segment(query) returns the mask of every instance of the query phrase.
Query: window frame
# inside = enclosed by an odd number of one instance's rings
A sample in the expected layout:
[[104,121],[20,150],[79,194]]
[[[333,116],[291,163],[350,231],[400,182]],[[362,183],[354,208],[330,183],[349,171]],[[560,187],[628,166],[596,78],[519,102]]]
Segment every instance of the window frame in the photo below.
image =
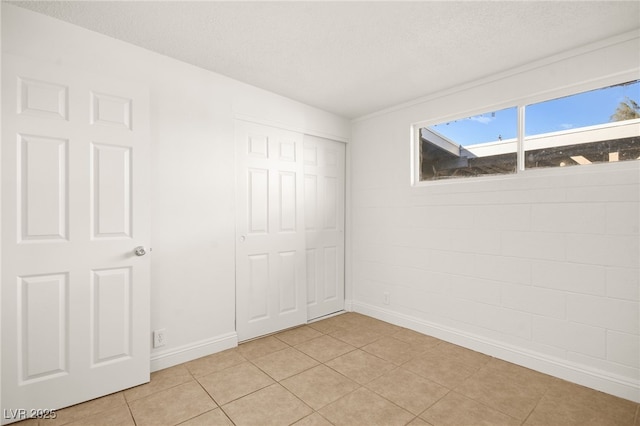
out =
[[[488,104],[467,110],[461,113],[452,113],[412,123],[410,127],[411,158],[410,177],[410,183],[412,187],[421,187],[439,185],[448,185],[481,181],[516,179],[535,173],[551,172],[560,169],[562,174],[566,174],[567,170],[576,169],[575,167],[525,168],[525,139],[534,138],[538,135],[525,137],[525,106],[534,104],[626,83],[630,81],[640,80],[640,74],[635,70],[601,78],[548,90],[517,98],[509,99],[499,103]],[[517,108],[516,167],[516,173],[467,177],[456,179],[426,180],[420,180],[421,161],[420,140],[420,129],[445,122],[474,116],[513,107]],[[617,162],[613,163],[595,163],[590,165],[601,167],[607,165],[611,167],[617,167],[628,162]],[[640,124],[640,119],[635,119],[631,122]]]

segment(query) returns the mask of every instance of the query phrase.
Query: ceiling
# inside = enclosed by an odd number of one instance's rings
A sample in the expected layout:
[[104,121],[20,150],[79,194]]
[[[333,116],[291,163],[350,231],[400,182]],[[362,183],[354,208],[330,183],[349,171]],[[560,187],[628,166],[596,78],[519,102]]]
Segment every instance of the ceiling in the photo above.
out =
[[339,2],[319,1],[304,2],[124,1],[17,1],[12,3],[148,49],[280,94],[348,118],[356,118],[376,111],[473,81],[565,51],[640,28],[640,2],[636,1],[446,1],[390,2],[368,1]]

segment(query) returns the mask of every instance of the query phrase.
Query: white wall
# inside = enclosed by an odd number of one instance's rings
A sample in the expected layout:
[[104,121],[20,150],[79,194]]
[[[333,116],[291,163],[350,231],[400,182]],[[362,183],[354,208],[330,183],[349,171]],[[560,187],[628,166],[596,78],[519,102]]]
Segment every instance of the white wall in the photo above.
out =
[[343,141],[349,136],[349,123],[341,118],[274,94],[75,26],[7,4],[2,4],[2,52],[33,57],[58,64],[149,84],[151,97],[152,237],[151,329],[166,328],[168,345],[152,352],[152,370],[162,368],[235,345],[235,280],[234,117],[253,118]]
[[[534,101],[639,78],[640,40],[637,32],[580,49],[441,94],[354,121],[351,145],[351,225],[353,309],[554,375],[640,402],[639,229],[640,161],[528,171],[515,176],[459,180],[411,187],[411,123],[461,117],[515,105],[524,98]],[[383,292],[390,292],[390,305],[383,304]]]

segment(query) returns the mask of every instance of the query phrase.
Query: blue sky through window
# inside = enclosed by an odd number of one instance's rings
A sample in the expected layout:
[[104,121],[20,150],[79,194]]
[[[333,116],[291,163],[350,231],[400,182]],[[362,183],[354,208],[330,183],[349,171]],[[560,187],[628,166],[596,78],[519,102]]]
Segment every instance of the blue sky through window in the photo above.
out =
[[640,102],[640,80],[633,83],[614,86],[582,93],[527,106],[525,110],[525,136],[572,129],[607,123],[611,122],[611,118],[620,103],[630,99],[636,102]]
[[438,124],[428,128],[461,145],[466,146],[483,143],[514,138],[517,136],[517,107],[510,108],[444,123]]
[[[526,106],[525,111],[525,136],[559,131],[607,123],[611,121],[611,117],[615,112],[619,104],[630,99],[640,104],[640,80],[635,82],[604,88]],[[465,146],[514,138],[517,136],[517,107],[497,111],[430,126],[429,128],[457,143]]]

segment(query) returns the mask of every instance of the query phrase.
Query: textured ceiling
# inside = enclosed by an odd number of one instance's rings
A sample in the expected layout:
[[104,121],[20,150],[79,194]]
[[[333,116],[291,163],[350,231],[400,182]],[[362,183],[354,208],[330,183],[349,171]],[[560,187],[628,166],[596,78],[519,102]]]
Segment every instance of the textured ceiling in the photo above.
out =
[[640,1],[553,1],[549,2],[531,1],[498,2],[494,1],[352,2],[298,2],[128,1],[112,2],[90,1],[20,1],[11,3],[66,21],[274,92],[349,118],[354,118],[519,66],[564,51],[640,28]]

